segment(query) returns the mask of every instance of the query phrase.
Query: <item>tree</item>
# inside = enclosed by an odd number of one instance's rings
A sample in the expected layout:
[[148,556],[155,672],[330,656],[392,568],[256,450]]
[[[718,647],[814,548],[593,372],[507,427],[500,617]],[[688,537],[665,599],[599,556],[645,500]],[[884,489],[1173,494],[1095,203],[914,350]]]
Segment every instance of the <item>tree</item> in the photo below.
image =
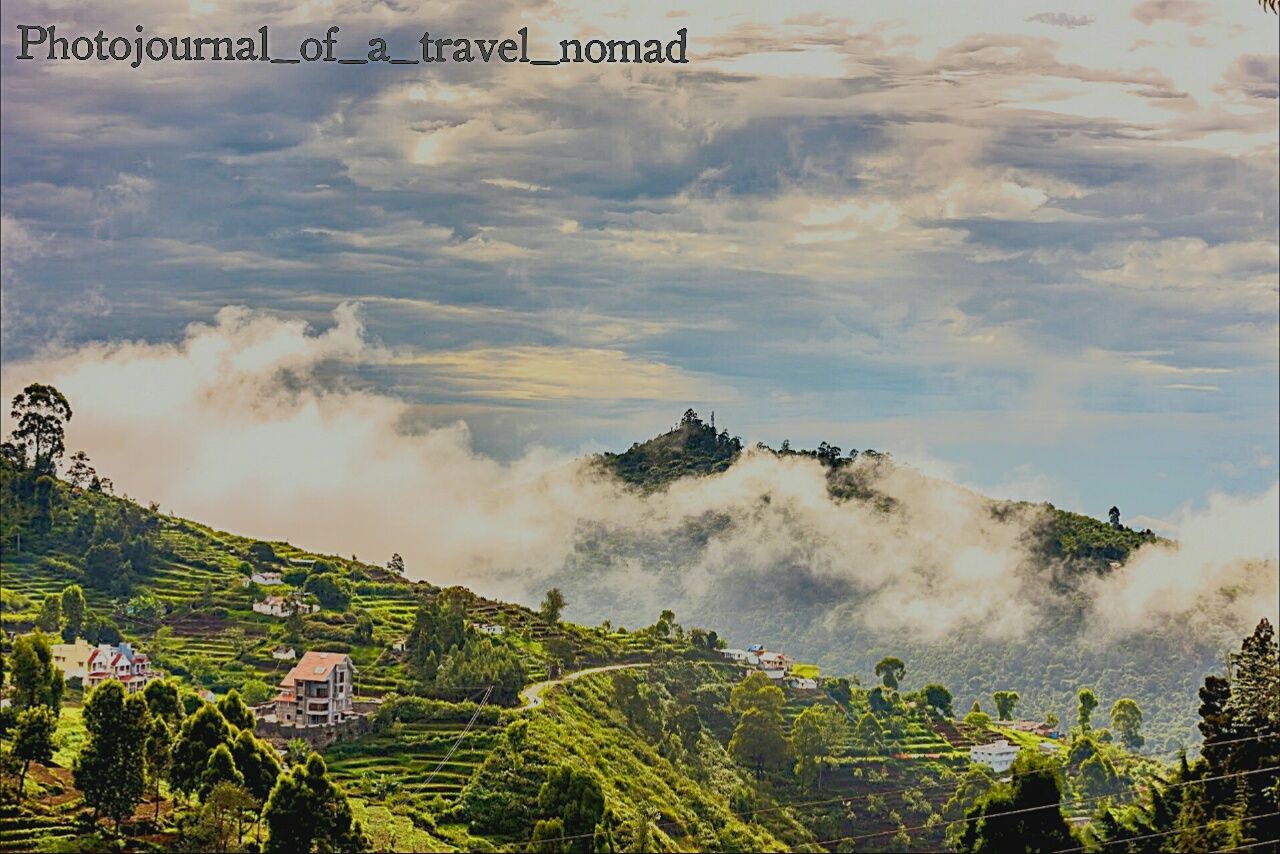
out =
[[281,772],[281,765],[275,749],[265,742],[255,737],[248,730],[242,730],[231,745],[231,751],[236,767],[242,775],[244,788],[260,802],[265,802],[275,785]]
[[352,593],[351,583],[332,572],[312,573],[304,584],[304,591],[315,596],[322,606],[328,608],[336,610],[344,610],[348,607]]
[[222,783],[230,783],[236,786],[244,786],[244,777],[237,768],[233,757],[227,744],[223,743],[218,745],[216,749],[211,753],[200,781],[198,791],[202,799],[206,799],[214,787]]
[[538,854],[551,854],[568,850],[567,843],[564,839],[566,834],[562,820],[557,818],[539,819],[534,825],[531,836],[529,850]]
[[748,708],[741,716],[730,740],[729,751],[736,761],[753,768],[757,780],[763,779],[766,769],[783,767],[789,754],[789,745],[783,729],[783,721],[780,713],[772,713],[760,708]]
[[1087,732],[1091,727],[1091,716],[1094,709],[1098,706],[1099,702],[1095,694],[1091,689],[1086,687],[1079,690],[1078,695],[1078,718],[1081,729]]
[[165,719],[170,726],[176,725],[182,718],[183,712],[177,684],[170,679],[156,679],[147,683],[143,695],[153,716]]
[[36,626],[43,631],[49,633],[58,633],[61,627],[62,619],[61,597],[53,592],[45,595],[41,609],[36,620]]
[[537,804],[539,812],[549,820],[558,820],[563,831],[561,836],[576,837],[564,841],[565,847],[560,850],[588,852],[592,850],[592,837],[605,812],[605,800],[599,780],[592,773],[567,765],[563,765],[553,768],[539,790]]
[[880,677],[884,686],[896,690],[899,686],[901,680],[905,674],[905,665],[900,659],[890,656],[882,659],[875,667],[875,674]]
[[845,723],[845,716],[836,708],[829,705],[815,705],[807,708],[797,717],[792,727],[792,745],[797,761],[797,773],[802,779],[813,784],[821,790],[823,771],[828,757],[834,752]]
[[89,486],[96,476],[96,472],[90,464],[89,456],[83,451],[77,451],[71,457],[71,465],[68,470],[66,478],[69,483],[78,488],[85,488]]
[[275,692],[267,683],[260,679],[250,678],[243,683],[239,689],[241,696],[246,704],[252,706],[267,702],[273,697]]
[[754,671],[745,679],[735,685],[730,694],[730,705],[732,710],[739,714],[754,709],[781,717],[786,695],[777,687],[767,675],[760,671]]
[[245,703],[236,689],[231,689],[226,695],[217,702],[217,708],[227,722],[234,727],[252,732],[255,725],[255,716]]
[[13,732],[12,752],[14,757],[22,761],[22,768],[19,776],[18,791],[20,797],[23,790],[26,775],[32,761],[47,765],[52,759],[54,748],[54,735],[57,725],[57,715],[46,706],[38,705],[24,709],[17,715]]
[[931,708],[937,710],[938,714],[945,718],[951,718],[954,714],[952,708],[953,697],[947,688],[938,684],[925,685],[923,692],[926,705]]
[[53,386],[35,383],[28,386],[12,399],[11,417],[17,422],[17,427],[11,434],[15,443],[23,445],[31,451],[34,471],[38,474],[54,475],[58,461],[65,451],[65,423],[72,419],[72,410],[65,396]]
[[[233,841],[238,843],[242,835],[243,819],[245,813],[256,813],[262,804],[242,786],[238,785],[232,780],[224,780],[215,784],[203,799],[204,803],[200,818],[202,825],[213,832],[209,834],[200,834],[200,842],[204,844],[204,836],[211,835],[216,840],[215,849],[221,851],[231,850]],[[235,818],[234,830],[226,820],[228,815]]]
[[280,776],[264,808],[263,815],[269,831],[265,850],[269,852],[301,852],[341,850],[359,847],[363,834],[353,815],[345,793],[329,779],[324,761],[318,754],[312,753],[305,763]]
[[1116,506],[1112,506],[1108,512],[1110,527],[1117,529],[1121,528],[1121,510]]
[[854,731],[854,736],[859,745],[871,752],[878,751],[883,743],[883,730],[877,718],[870,712],[865,712],[859,720]]
[[60,603],[63,619],[63,626],[62,637],[65,642],[70,643],[83,633],[87,612],[87,605],[82,588],[78,585],[72,584],[63,589]]
[[539,613],[544,622],[551,626],[559,623],[566,601],[560,589],[554,587],[547,591],[539,609]]
[[848,678],[842,677],[836,677],[823,680],[823,687],[827,694],[840,705],[847,706],[852,698],[852,687]]
[[65,686],[62,671],[52,664],[52,652],[47,637],[38,631],[31,634],[18,637],[14,640],[10,661],[14,708],[19,710],[38,705],[47,706],[58,714]]
[[1142,747],[1145,740],[1139,731],[1142,723],[1142,713],[1137,703],[1129,698],[1121,698],[1114,703],[1110,712],[1112,728],[1119,736],[1122,743],[1131,751],[1136,751]]
[[997,691],[993,693],[993,699],[997,708],[997,716],[999,720],[1012,720],[1015,708],[1020,699],[1020,694],[1016,691]]
[[1061,809],[1062,791],[1058,769],[1052,759],[1027,751],[1019,754],[1012,767],[1011,783],[995,785],[966,812],[964,829],[957,848],[962,852],[1004,852],[1009,851],[1052,852],[1075,847],[1075,841]]
[[131,582],[131,566],[125,558],[123,550],[119,543],[109,541],[92,544],[85,555],[86,578],[91,585],[99,589],[117,592],[127,591]]
[[172,732],[163,716],[155,714],[153,709],[151,726],[145,746],[146,775],[151,785],[151,792],[155,809],[154,820],[158,822],[160,805],[160,783],[167,777],[171,766],[173,741]]
[[118,830],[120,822],[131,814],[145,793],[146,747],[151,730],[149,708],[141,694],[126,696],[124,686],[116,680],[107,680],[92,690],[85,702],[83,717],[87,736],[74,768],[75,786],[83,791],[85,802],[94,808],[95,816],[103,813],[114,821]]
[[268,543],[260,541],[256,541],[248,547],[248,554],[254,560],[260,563],[277,563],[279,559],[275,552],[273,547]]
[[490,685],[494,687],[493,699],[498,702],[513,702],[528,678],[523,658],[507,644],[493,643],[489,638],[473,638],[445,657],[438,667],[435,682],[439,689],[455,692],[478,685]]
[[399,553],[393,553],[387,564],[387,569],[391,572],[397,575],[403,576],[406,571],[405,561]]
[[214,705],[205,703],[185,719],[173,749],[173,760],[170,778],[175,789],[189,795],[197,791],[211,755],[219,745],[230,743],[234,735],[226,720]]
[[968,726],[981,732],[985,732],[991,726],[991,719],[989,714],[976,709],[967,714],[964,719],[964,723]]

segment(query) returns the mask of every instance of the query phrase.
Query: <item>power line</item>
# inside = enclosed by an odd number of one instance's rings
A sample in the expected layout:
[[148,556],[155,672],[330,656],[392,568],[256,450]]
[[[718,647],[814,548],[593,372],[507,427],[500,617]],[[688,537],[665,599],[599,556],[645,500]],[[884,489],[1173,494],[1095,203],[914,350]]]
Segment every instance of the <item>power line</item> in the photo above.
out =
[[[991,813],[943,822],[929,829],[926,825],[907,827],[901,827],[885,831],[841,837],[818,841],[819,846],[837,842],[864,839],[893,834],[906,830],[935,829],[1001,816],[1028,813],[1052,808],[1061,809],[1065,802],[1060,801],[1053,803],[1013,810]],[[1277,770],[1280,766],[1269,766],[1249,771],[1237,772],[1176,783],[1165,784],[1165,788],[1170,789],[1235,777],[1242,777]],[[1066,805],[1076,807],[1110,798],[1113,794],[1106,794],[1075,800]]]
[[[852,800],[857,796],[842,796],[833,798],[766,807],[737,813],[739,815],[753,814],[810,806],[816,806]],[[928,786],[913,786],[895,790],[886,790],[869,793],[866,797],[873,795],[886,796],[905,793],[909,791],[927,791],[937,789],[954,788],[951,784],[940,783]],[[1277,735],[1266,734],[1204,743],[1206,746],[1219,746],[1268,739],[1277,739]],[[1038,771],[1010,773],[1007,779],[1011,780],[1044,772]],[[1176,748],[1165,752],[1178,754],[1183,748]]]
[[448,751],[424,782],[423,786],[429,785],[452,756],[471,730],[488,700],[493,690],[493,686],[491,685],[486,688],[482,697],[479,702],[475,711],[465,727]]
[[[1017,810],[1005,811],[939,823],[931,828],[926,825],[894,828],[889,830],[816,841],[818,845],[833,844],[837,842],[858,840],[893,834],[906,830],[937,829],[993,817],[1025,813],[1066,806],[1081,806],[1113,797],[1115,793],[1065,801],[1061,801]],[[1175,783],[1163,784],[1167,790],[1234,777],[1243,777],[1280,769],[1280,766],[1269,766],[1249,771],[1237,772]],[[595,833],[584,833],[551,838],[543,841],[567,841],[593,837]],[[770,807],[757,810],[735,811],[732,815],[744,817],[787,807]],[[1214,742],[1218,744],[1235,743],[1273,737],[1266,735]],[[678,821],[655,822],[652,826],[657,828],[682,824]],[[866,794],[865,800],[874,795],[891,794],[891,791]],[[506,845],[518,847],[523,846],[524,842],[513,842]],[[854,800],[848,797],[834,799],[830,802]],[[1024,772],[1021,777],[1043,772]]]
[[[1113,840],[1100,843],[1103,848],[1142,840],[1162,837],[1181,832],[1208,828],[1215,824],[1233,819],[1213,819],[1202,825],[1184,828],[1177,828],[1163,832],[1153,833]],[[1280,811],[1274,811],[1270,813],[1239,817],[1239,821],[1259,820],[1280,815]],[[1068,854],[1068,852],[1080,852],[1086,850],[1085,846],[1072,848],[1059,849],[1053,854]],[[1229,849],[1222,849],[1229,851],[1239,850],[1259,844],[1265,844],[1276,840],[1267,840],[1248,846],[1240,846]]]

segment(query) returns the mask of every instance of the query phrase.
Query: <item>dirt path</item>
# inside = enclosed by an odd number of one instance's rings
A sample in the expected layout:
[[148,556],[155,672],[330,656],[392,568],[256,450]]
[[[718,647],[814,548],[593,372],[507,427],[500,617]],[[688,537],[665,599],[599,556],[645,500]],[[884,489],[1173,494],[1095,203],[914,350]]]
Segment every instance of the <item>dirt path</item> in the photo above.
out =
[[538,682],[527,686],[521,690],[520,695],[522,703],[520,710],[526,710],[535,708],[543,704],[542,696],[544,692],[558,685],[574,681],[583,677],[599,673],[627,669],[643,668],[651,666],[647,661],[638,663],[618,664],[584,669],[569,673],[555,679]]

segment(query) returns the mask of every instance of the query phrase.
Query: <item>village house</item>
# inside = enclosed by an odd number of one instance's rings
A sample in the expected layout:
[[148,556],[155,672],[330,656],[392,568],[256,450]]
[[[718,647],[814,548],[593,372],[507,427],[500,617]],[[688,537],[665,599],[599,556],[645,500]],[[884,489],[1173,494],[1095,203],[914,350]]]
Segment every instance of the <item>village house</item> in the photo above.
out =
[[807,691],[817,691],[819,686],[817,679],[807,677],[791,676],[785,680],[786,684],[793,689]]
[[1010,769],[1019,752],[1019,747],[1010,744],[1007,740],[1001,739],[989,744],[972,746],[970,750],[970,758],[972,762],[984,764],[996,773],[1004,773]]
[[274,586],[284,584],[281,572],[259,571],[254,571],[250,576],[242,580],[242,586],[247,587],[251,584],[257,584],[263,586]]
[[502,636],[505,632],[505,627],[495,624],[473,624],[476,631],[483,635],[494,636]]
[[51,645],[52,660],[54,665],[61,669],[65,679],[79,678],[83,681],[88,677],[88,662],[90,655],[98,648],[78,636],[72,644],[63,643]]
[[272,658],[281,661],[291,661],[296,659],[296,652],[293,647],[284,646],[275,648],[272,652]]
[[1025,732],[1047,738],[1056,738],[1060,735],[1053,727],[1043,722],[1031,720],[1017,720],[1013,721],[997,721],[995,725],[1011,728],[1021,732]]
[[782,653],[766,651],[761,650],[757,655],[759,659],[759,666],[763,669],[789,671],[794,662],[791,658]]
[[307,651],[281,682],[274,701],[277,722],[294,726],[323,726],[335,724],[354,715],[354,684],[356,669],[349,655],[335,652]]
[[747,651],[739,649],[722,649],[718,651],[721,656],[727,660],[739,663],[747,663],[750,656]]
[[398,653],[403,653],[406,647],[407,639],[403,637],[399,637],[394,640],[391,647],[393,652]]
[[94,687],[109,679],[115,679],[123,683],[130,694],[140,691],[152,680],[160,678],[161,674],[152,670],[148,656],[133,649],[130,644],[123,642],[117,646],[102,643],[89,654],[87,661],[87,674],[83,680],[86,687]]
[[257,613],[278,618],[284,618],[290,616],[296,608],[305,614],[319,611],[319,607],[300,602],[281,596],[270,596],[262,601],[253,604],[252,610]]

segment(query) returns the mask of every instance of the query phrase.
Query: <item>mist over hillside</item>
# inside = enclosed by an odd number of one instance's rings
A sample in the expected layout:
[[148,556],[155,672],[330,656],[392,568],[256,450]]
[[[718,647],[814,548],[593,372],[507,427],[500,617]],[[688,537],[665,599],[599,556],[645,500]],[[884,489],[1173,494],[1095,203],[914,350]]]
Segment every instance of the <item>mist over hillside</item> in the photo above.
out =
[[1070,719],[1069,691],[1090,684],[1107,696],[1134,695],[1167,738],[1187,739],[1195,685],[1264,614],[1275,618],[1277,595],[1277,488],[1253,497],[1211,497],[1206,509],[1177,518],[1178,545],[1042,505],[995,501],[871,451],[764,449],[692,420],[623,453],[590,459],[537,447],[508,463],[477,453],[464,422],[424,428],[405,400],[333,377],[334,360],[377,366],[395,357],[367,338],[357,305],[349,305],[323,331],[268,313],[228,307],[210,324],[195,324],[175,343],[98,343],[4,365],[0,380],[6,397],[30,381],[52,382],[77,403],[67,444],[87,451],[123,492],[217,527],[381,563],[394,551],[403,555],[409,576],[532,604],[553,584],[566,590],[571,620],[645,626],[668,607],[686,624],[716,628],[733,643],[764,642],[820,664],[830,673],[862,673],[886,650],[907,660],[909,686],[937,678],[972,699],[1006,687],[1022,691],[1027,712],[1049,710]]
[[1080,686],[1092,686],[1105,698],[1131,694],[1147,709],[1155,747],[1189,740],[1196,688],[1253,620],[1277,611],[1276,489],[1250,502],[1215,500],[1206,512],[1182,519],[1180,543],[1041,505],[995,501],[945,481],[929,478],[874,451],[850,457],[826,445],[814,452],[747,448],[687,415],[671,432],[619,454],[599,457],[598,466],[642,495],[645,512],[633,518],[583,522],[563,568],[536,585],[556,584],[566,592],[574,620],[646,625],[662,607],[672,607],[685,625],[713,625],[734,645],[759,642],[819,664],[829,673],[855,673],[869,680],[874,662],[891,653],[907,660],[909,685],[945,680],[966,705],[1004,688],[1021,691],[1027,713],[1074,717],[1073,695]]

